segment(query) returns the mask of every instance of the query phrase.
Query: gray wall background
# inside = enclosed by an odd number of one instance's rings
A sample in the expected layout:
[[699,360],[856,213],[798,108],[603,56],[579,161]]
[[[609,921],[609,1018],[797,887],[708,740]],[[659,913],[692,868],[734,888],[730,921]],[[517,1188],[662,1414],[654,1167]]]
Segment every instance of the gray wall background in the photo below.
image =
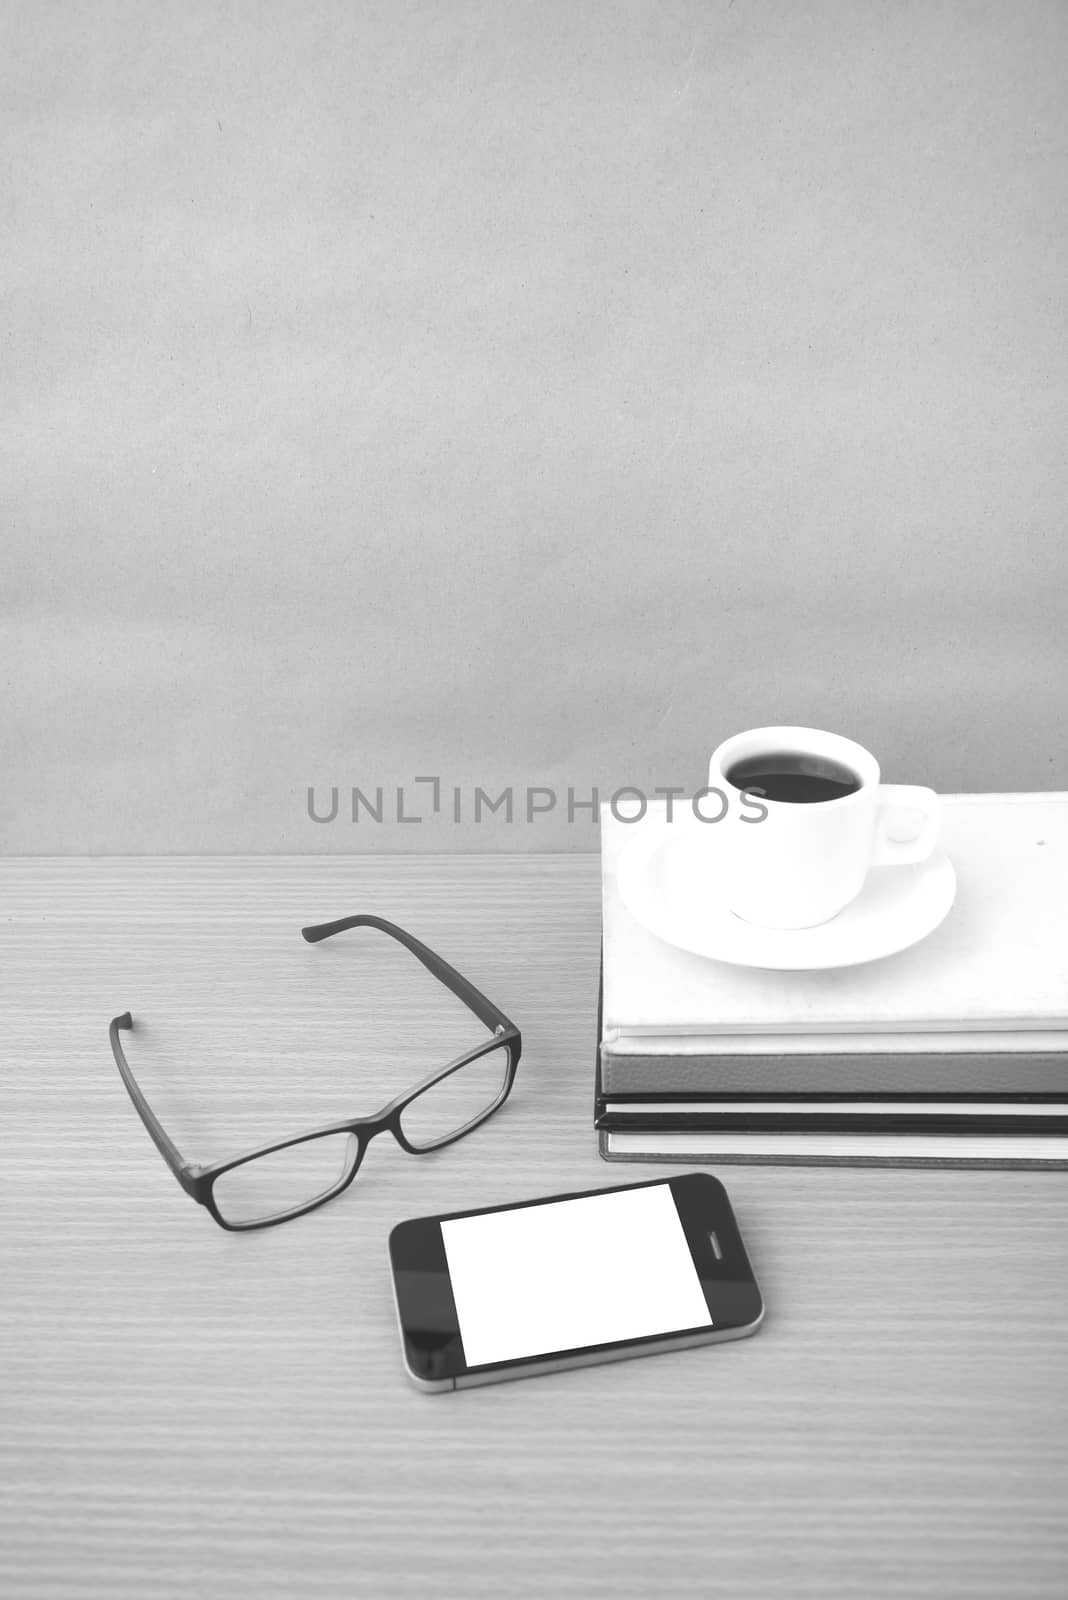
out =
[[[556,813],[533,824],[349,824],[344,792],[436,773],[450,787],[700,784],[711,745],[757,721],[809,721],[858,736],[880,755],[887,778],[953,789],[1068,788],[1063,706],[1068,674],[1066,218],[1068,9],[1063,3],[574,3],[50,5],[0,7],[3,472],[2,847],[12,853],[595,847],[596,830]],[[342,819],[318,826],[306,814],[306,787],[342,786]]]

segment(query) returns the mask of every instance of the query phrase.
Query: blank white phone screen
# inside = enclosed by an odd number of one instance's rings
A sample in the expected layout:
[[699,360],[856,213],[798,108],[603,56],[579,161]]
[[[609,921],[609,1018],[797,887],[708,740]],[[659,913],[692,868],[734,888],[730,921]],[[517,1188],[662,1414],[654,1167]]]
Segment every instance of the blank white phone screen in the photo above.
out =
[[472,1366],[711,1325],[712,1320],[668,1183],[442,1221],[441,1228],[467,1366]]

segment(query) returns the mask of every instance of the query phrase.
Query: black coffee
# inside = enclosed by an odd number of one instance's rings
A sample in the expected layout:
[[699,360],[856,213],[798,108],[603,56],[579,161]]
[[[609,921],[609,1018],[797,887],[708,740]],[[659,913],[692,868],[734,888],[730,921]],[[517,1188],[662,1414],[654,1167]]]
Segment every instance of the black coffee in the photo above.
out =
[[726,773],[727,780],[739,790],[757,791],[764,797],[775,801],[800,804],[811,804],[838,799],[856,792],[861,786],[861,780],[851,769],[828,758],[800,752],[769,752],[744,758],[734,763]]

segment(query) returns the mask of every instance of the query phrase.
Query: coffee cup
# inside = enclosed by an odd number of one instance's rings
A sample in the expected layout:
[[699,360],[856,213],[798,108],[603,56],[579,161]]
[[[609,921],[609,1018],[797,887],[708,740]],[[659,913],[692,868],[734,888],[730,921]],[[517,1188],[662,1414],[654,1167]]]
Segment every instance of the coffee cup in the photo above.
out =
[[732,800],[714,831],[716,888],[735,915],[750,923],[780,929],[800,929],[828,922],[860,894],[870,868],[921,862],[937,847],[940,805],[935,791],[923,786],[882,784],[877,759],[857,742],[830,732],[801,727],[767,727],[740,733],[720,743],[710,759],[709,786]]

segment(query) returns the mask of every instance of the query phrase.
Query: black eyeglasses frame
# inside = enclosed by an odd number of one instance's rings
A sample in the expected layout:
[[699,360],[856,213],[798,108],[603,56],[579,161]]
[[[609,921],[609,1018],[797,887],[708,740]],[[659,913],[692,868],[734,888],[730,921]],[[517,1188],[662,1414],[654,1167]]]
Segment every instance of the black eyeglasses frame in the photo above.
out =
[[[246,1232],[275,1226],[317,1209],[344,1191],[355,1178],[371,1141],[388,1130],[403,1150],[412,1155],[429,1154],[461,1139],[495,1113],[511,1093],[522,1050],[521,1031],[508,1017],[444,959],[404,929],[376,915],[360,914],[301,929],[303,939],[313,944],[352,928],[375,928],[402,944],[492,1031],[489,1037],[391,1100],[375,1115],[348,1119],[258,1147],[234,1158],[203,1166],[185,1160],[145,1098],[126,1057],[119,1033],[135,1028],[130,1011],[112,1019],[108,1029],[111,1048],[125,1086],[145,1128],[181,1187],[227,1231]],[[321,1138],[349,1132],[359,1140],[356,1158],[335,1185],[302,1205],[273,1216],[249,1222],[226,1221],[214,1199],[214,1184],[223,1174],[266,1155]],[[500,1048],[507,1051],[507,1064],[499,1097],[463,1127],[434,1142],[415,1144],[405,1136],[401,1121],[404,1110],[423,1092],[465,1066]]]

